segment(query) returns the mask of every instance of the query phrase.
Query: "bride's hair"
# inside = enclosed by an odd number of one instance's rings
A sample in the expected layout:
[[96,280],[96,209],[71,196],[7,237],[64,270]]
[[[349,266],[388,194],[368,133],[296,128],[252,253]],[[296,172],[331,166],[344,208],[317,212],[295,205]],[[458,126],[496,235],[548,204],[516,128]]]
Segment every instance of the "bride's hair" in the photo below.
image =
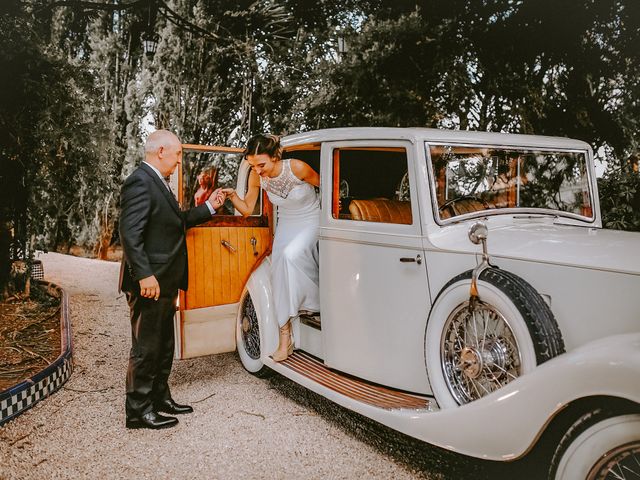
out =
[[280,143],[280,137],[269,134],[257,134],[249,139],[244,154],[245,159],[249,155],[255,155],[266,154],[275,159],[280,160],[282,156],[282,149]]

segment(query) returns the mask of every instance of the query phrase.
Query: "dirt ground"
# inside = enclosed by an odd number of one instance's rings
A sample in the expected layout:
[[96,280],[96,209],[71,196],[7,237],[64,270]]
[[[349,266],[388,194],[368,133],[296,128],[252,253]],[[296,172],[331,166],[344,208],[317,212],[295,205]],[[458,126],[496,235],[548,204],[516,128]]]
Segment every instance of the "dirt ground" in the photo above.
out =
[[400,434],[334,404],[279,375],[261,381],[245,372],[235,353],[179,361],[175,363],[170,383],[175,400],[193,405],[195,413],[181,417],[177,428],[158,431],[124,429],[124,382],[130,339],[126,300],[116,290],[118,263],[50,253],[42,256],[46,279],[63,287],[69,293],[74,346],[74,374],[63,388],[0,429],[0,479],[178,479],[395,479],[526,478],[521,475],[513,476],[505,466],[469,459],[425,444]]
[[[94,252],[86,249],[80,246],[73,245],[69,249],[69,255],[80,257],[89,258],[95,258]],[[114,245],[109,247],[107,251],[106,260],[115,262],[119,262],[122,257],[122,247]]]
[[45,289],[33,284],[29,300],[14,297],[4,302],[0,302],[0,391],[15,385],[37,373],[50,364],[59,356],[61,343],[60,336],[60,300],[50,296]]

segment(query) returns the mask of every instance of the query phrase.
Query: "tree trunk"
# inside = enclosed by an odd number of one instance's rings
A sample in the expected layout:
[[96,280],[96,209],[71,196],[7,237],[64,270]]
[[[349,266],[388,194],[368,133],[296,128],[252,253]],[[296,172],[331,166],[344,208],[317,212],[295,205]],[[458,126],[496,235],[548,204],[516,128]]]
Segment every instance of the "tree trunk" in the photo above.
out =
[[94,255],[101,260],[107,260],[108,249],[110,245],[114,230],[115,220],[111,214],[110,216],[111,208],[111,203],[113,199],[113,194],[109,194],[105,201],[103,212],[98,212],[99,233],[97,242],[94,248]]
[[10,259],[10,250],[11,236],[7,225],[3,220],[0,224],[0,300],[5,297],[9,280],[11,268]]
[[97,244],[95,250],[95,255],[98,259],[103,260],[107,260],[109,246],[110,246],[113,233],[113,224],[110,222],[101,222],[100,232]]

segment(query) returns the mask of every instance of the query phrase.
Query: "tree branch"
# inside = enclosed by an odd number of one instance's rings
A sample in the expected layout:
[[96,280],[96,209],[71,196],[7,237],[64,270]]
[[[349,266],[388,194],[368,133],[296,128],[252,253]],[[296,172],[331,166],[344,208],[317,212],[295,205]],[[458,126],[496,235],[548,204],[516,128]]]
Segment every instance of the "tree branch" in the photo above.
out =
[[57,0],[42,7],[42,10],[51,9],[63,6],[78,7],[84,10],[124,11],[125,10],[148,4],[155,0],[134,0],[130,2],[119,4],[101,3],[79,0]]

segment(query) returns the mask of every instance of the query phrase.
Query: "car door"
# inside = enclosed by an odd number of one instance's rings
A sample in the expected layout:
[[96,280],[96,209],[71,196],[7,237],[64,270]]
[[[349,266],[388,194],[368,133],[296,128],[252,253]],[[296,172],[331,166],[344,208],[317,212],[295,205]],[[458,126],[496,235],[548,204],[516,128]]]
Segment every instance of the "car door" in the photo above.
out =
[[[236,315],[241,294],[249,275],[269,252],[272,237],[269,225],[270,211],[268,203],[261,198],[253,214],[245,218],[233,210],[229,201],[209,222],[188,230],[186,236],[189,272],[189,289],[180,293],[175,325],[177,358],[187,358],[210,354],[234,351],[236,347]],[[215,187],[235,186],[241,196],[245,194],[250,166],[241,159],[242,148],[183,145],[183,161],[176,180],[179,200],[183,208],[190,208],[203,201]],[[239,163],[236,179],[228,172]]]
[[324,143],[322,149],[324,175],[322,180],[323,200],[320,240],[320,275],[322,330],[325,364],[330,367],[373,382],[415,392],[429,392],[424,362],[424,331],[430,303],[422,242],[421,224],[415,187],[414,145],[407,141],[368,141]]

